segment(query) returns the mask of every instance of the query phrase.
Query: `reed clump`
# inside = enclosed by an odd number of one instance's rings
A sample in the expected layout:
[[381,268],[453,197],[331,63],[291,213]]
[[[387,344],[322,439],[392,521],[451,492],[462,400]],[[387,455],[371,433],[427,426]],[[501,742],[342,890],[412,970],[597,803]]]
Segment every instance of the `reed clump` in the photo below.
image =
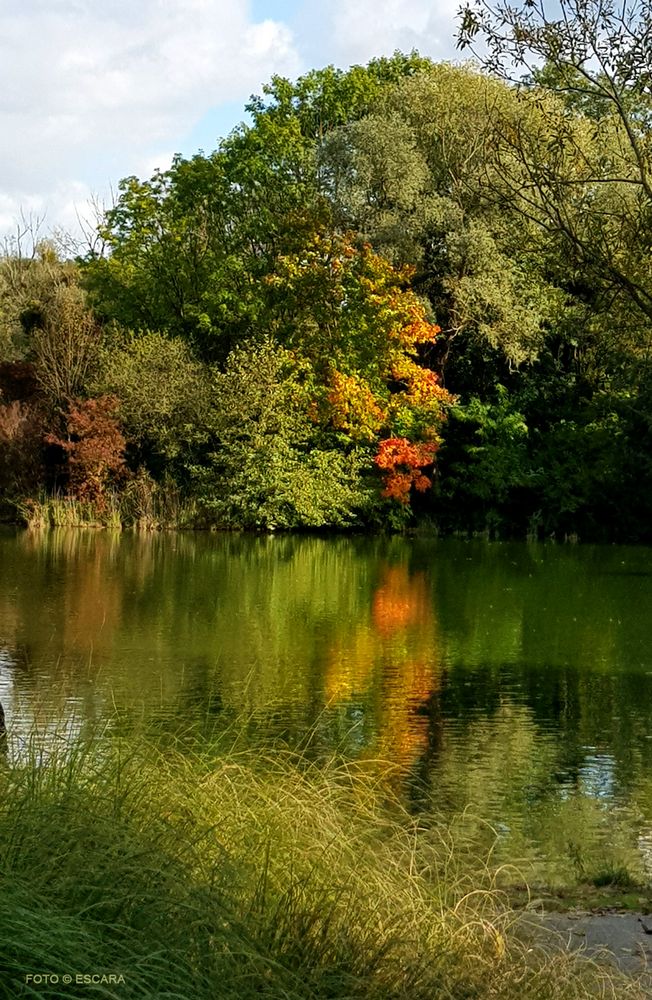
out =
[[72,527],[107,527],[118,529],[122,527],[119,510],[112,500],[101,510],[93,503],[68,496],[43,496],[38,498],[22,501],[15,504],[16,511],[21,521],[28,527],[32,529]]
[[107,492],[101,499],[101,503],[81,499],[65,494],[50,496],[42,493],[39,497],[13,502],[12,507],[14,518],[30,529],[66,528],[73,527],[107,528],[113,530],[134,529],[142,531],[151,531],[205,527],[196,505],[193,501],[183,499],[172,483],[157,484],[145,474],[139,473],[128,482],[121,493]]
[[[455,846],[436,824],[421,830],[383,790],[349,767],[315,766],[284,754],[186,752],[118,739],[72,748],[44,759],[35,752],[0,773],[0,986],[7,996],[154,998],[247,1000],[251,998],[382,1000],[512,1000],[572,1000],[598,996],[642,998],[634,982],[616,978],[596,965],[527,942],[488,869],[474,871],[456,862]],[[124,982],[77,985],[73,979],[80,974],[121,975]],[[55,985],[25,982],[29,973],[59,975]],[[61,983],[64,973],[73,976],[72,985]]]

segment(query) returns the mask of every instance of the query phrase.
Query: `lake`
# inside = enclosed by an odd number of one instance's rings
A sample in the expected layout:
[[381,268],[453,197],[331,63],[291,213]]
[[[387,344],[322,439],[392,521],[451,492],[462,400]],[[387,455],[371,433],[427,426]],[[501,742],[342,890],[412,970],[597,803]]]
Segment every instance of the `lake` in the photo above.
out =
[[19,759],[25,740],[35,729],[53,740],[104,727],[106,733],[132,727],[172,734],[244,725],[252,741],[298,747],[316,758],[327,755],[357,760],[386,779],[422,817],[441,816],[474,847],[495,842],[495,858],[518,865],[526,877],[556,885],[622,870],[652,882],[652,553],[650,549],[402,538],[141,534],[62,530],[41,533],[0,531],[0,694],[10,731],[9,760]]

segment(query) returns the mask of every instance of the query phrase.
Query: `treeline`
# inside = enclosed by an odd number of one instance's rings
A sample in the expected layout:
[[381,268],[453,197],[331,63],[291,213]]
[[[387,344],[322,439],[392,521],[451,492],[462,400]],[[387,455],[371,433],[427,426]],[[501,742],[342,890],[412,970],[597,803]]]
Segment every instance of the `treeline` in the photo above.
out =
[[6,515],[46,521],[90,519],[108,523],[274,529],[348,527],[400,529],[421,524],[438,530],[641,542],[652,540],[652,264],[652,109],[647,91],[614,76],[617,107],[603,77],[579,78],[554,60],[518,88],[474,67],[435,64],[413,53],[375,60],[365,67],[313,71],[294,83],[277,77],[247,107],[250,123],[237,128],[214,152],[176,161],[148,181],[126,178],[91,247],[74,261],[60,259],[48,243],[27,258],[14,248],[0,260],[0,485]]

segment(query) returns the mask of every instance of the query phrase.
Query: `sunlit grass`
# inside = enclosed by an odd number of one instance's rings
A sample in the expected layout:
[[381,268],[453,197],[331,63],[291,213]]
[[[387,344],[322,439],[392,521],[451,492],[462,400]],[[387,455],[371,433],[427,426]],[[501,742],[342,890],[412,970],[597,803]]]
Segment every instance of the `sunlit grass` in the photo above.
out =
[[49,497],[44,495],[36,499],[31,499],[17,504],[17,513],[29,528],[94,527],[106,526],[116,528],[121,527],[119,513],[113,504],[110,504],[101,516],[93,504],[66,496]]
[[183,500],[172,490],[159,489],[147,497],[147,503],[143,504],[133,491],[126,490],[121,494],[109,492],[103,497],[101,505],[66,495],[49,496],[43,493],[38,497],[14,503],[15,512],[19,520],[30,529],[67,528],[106,528],[116,530],[131,528],[147,531],[204,526],[196,505],[193,500]]
[[1,980],[12,996],[88,996],[94,987],[25,985],[26,974],[124,974],[125,984],[101,986],[105,997],[239,998],[428,998],[524,998],[643,997],[633,983],[611,979],[598,967],[528,943],[497,885],[492,867],[462,861],[445,826],[421,829],[368,773],[343,765],[316,765],[285,753],[160,749],[147,742],[114,739],[49,754],[46,764],[36,752],[0,774],[0,946]]

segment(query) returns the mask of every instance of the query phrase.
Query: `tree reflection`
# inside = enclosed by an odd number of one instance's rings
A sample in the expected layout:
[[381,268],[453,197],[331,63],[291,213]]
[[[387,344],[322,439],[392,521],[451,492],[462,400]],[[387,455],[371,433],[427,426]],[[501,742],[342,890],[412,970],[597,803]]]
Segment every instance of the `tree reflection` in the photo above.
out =
[[351,634],[340,636],[328,651],[324,675],[325,698],[330,704],[357,700],[363,702],[373,714],[371,731],[373,735],[361,756],[388,760],[399,765],[402,774],[410,769],[428,745],[428,719],[417,711],[438,686],[438,650],[436,618],[427,579],[423,572],[410,572],[407,563],[381,565],[380,578],[372,593],[367,614],[353,629]]

